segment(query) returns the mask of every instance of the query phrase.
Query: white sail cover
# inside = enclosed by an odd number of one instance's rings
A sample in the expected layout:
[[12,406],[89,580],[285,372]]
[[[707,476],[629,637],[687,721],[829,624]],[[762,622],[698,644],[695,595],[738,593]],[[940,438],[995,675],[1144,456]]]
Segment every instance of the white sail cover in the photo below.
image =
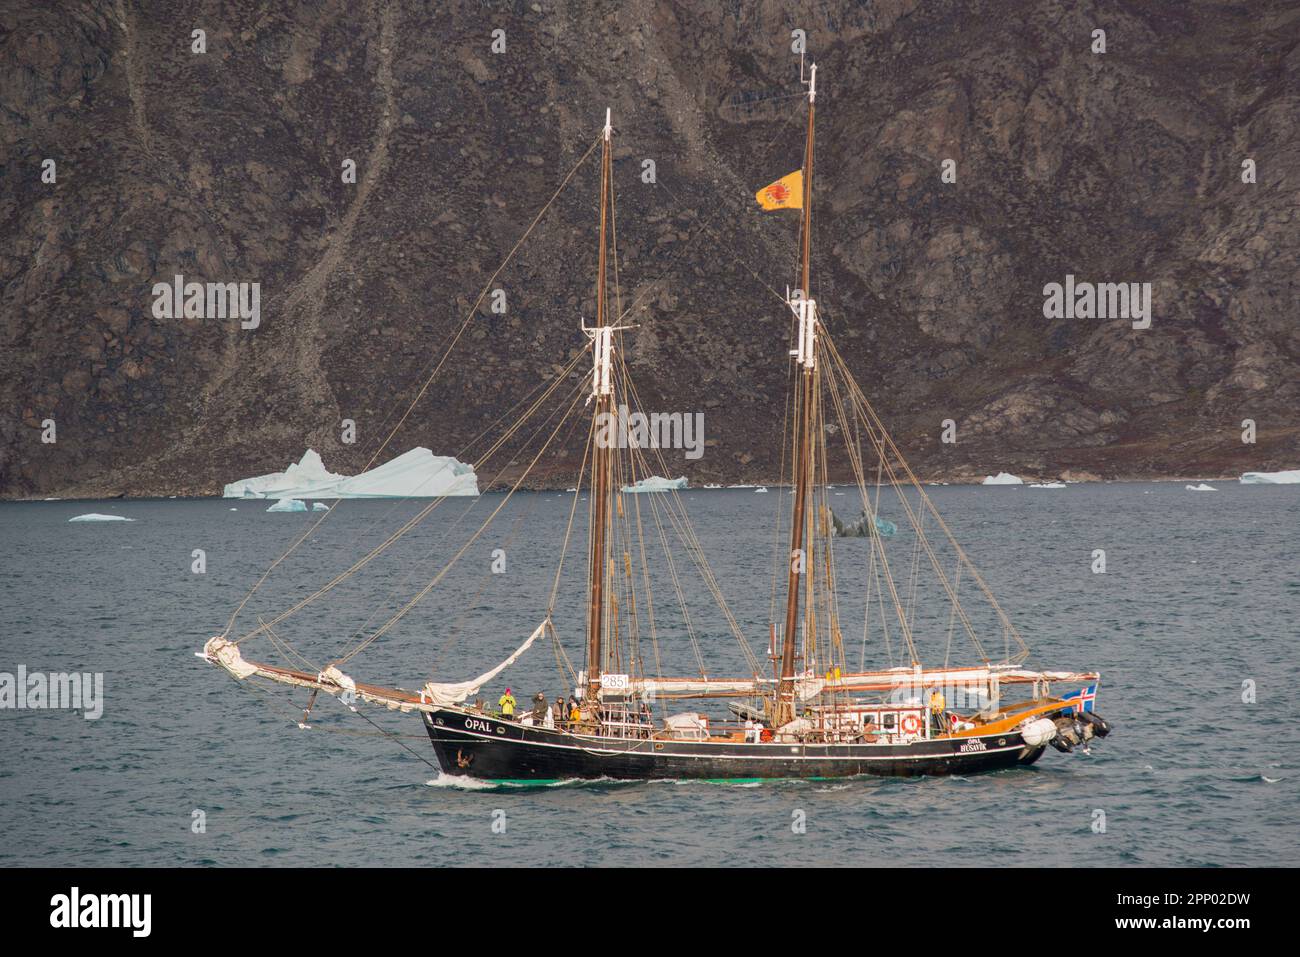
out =
[[630,692],[641,696],[706,694],[726,692],[758,693],[757,683],[752,679],[698,679],[634,678],[629,681],[628,688],[614,692],[608,692],[602,687],[599,692],[602,697],[608,694],[624,695]]
[[237,680],[243,680],[259,671],[256,666],[244,660],[237,645],[219,636],[214,636],[205,644],[204,653],[217,663]]
[[487,683],[512,664],[544,633],[548,622],[544,621],[510,656],[491,670],[471,680],[455,683],[426,683],[421,692],[422,700],[430,704],[441,706],[458,704],[475,694]]

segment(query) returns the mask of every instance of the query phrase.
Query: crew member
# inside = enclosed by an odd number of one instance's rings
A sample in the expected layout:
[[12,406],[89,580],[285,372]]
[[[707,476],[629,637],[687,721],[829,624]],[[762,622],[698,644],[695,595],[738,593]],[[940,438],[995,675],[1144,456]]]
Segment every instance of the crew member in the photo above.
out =
[[508,720],[513,720],[515,708],[517,703],[511,692],[511,688],[507,688],[504,693],[500,698],[498,702],[503,717]]
[[559,696],[555,700],[553,707],[554,718],[556,727],[560,728],[566,720],[569,710],[566,706],[563,696]]
[[932,692],[929,699],[932,725],[936,732],[942,733],[948,730],[944,714],[946,706],[946,700],[940,689],[936,687]]

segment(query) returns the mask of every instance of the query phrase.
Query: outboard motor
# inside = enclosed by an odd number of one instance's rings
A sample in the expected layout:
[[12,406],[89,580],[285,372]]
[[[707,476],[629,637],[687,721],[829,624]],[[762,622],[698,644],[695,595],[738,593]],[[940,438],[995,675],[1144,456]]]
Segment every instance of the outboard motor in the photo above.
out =
[[1083,712],[1077,717],[1086,723],[1096,737],[1106,737],[1110,732],[1110,727],[1108,723],[1098,715],[1092,712]]
[[1081,725],[1077,724],[1073,717],[1065,715],[1060,715],[1053,720],[1057,730],[1057,736],[1053,741],[1061,741],[1073,747],[1082,743]]

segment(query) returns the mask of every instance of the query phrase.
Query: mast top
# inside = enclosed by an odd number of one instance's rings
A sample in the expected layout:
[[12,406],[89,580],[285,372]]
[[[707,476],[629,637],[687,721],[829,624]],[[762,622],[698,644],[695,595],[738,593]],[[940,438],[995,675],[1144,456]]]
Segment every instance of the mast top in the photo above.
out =
[[815,102],[816,92],[816,72],[817,68],[815,63],[810,66],[809,95],[809,102],[811,103]]
[[612,129],[611,124],[611,112],[610,108],[607,108],[606,113],[606,121],[603,130],[603,137],[606,142],[610,141]]

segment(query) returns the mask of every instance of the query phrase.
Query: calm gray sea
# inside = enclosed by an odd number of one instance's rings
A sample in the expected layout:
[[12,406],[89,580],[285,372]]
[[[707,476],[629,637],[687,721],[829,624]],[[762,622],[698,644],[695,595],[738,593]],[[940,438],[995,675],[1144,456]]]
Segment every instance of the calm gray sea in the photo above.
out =
[[[331,699],[320,703],[310,731],[295,726],[306,695],[256,692],[193,657],[263,570],[316,515],[264,513],[265,503],[210,500],[0,503],[0,672],[103,672],[105,703],[101,720],[54,710],[0,710],[0,863],[8,865],[620,865],[1300,865],[1296,701],[1300,678],[1300,488],[1215,483],[1218,493],[1191,493],[1180,483],[1076,485],[1060,490],[952,486],[927,489],[1044,667],[1090,667],[1103,673],[1097,709],[1116,729],[1088,755],[1049,752],[1032,768],[964,778],[796,783],[575,783],[541,787],[466,788],[440,778],[418,718],[366,709],[390,739]],[[542,619],[571,497],[534,492],[517,496],[438,588],[345,670],[360,679],[414,688],[433,674],[450,681],[471,677],[498,661]],[[416,591],[502,499],[449,501],[379,563],[276,629],[315,662],[329,660]],[[756,649],[763,650],[769,613],[774,491],[691,491],[683,495],[722,590]],[[348,502],[273,576],[239,619],[240,631],[296,601],[358,557],[418,506],[408,503]],[[719,675],[742,659],[697,578],[683,573],[698,648]],[[655,594],[664,672],[695,673],[696,655],[670,589]],[[555,618],[569,658],[581,662],[580,587],[586,565],[577,547],[570,550]],[[540,642],[506,675],[519,697],[564,690],[554,648]],[[846,622],[858,608],[850,581],[858,540],[838,543]],[[878,639],[852,653],[877,667],[893,664]],[[68,524],[88,511],[134,517],[131,523]],[[907,563],[911,550],[906,527],[889,546]],[[1090,569],[1098,547],[1106,551],[1106,574]],[[505,573],[489,573],[497,548],[505,552]],[[205,551],[206,573],[193,573],[194,549]],[[261,639],[246,646],[250,657],[271,653]]]

